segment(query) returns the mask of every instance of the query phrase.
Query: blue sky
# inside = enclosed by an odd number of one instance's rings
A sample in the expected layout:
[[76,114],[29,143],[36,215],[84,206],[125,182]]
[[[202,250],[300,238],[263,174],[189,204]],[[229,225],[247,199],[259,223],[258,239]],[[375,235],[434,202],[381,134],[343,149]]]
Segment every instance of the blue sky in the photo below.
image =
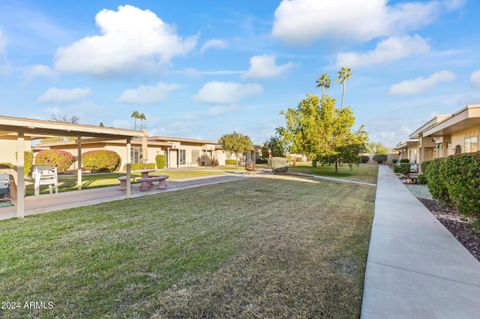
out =
[[[168,1],[1,1],[0,9],[0,114],[49,119],[54,115],[77,115],[82,123],[97,124],[102,121],[108,126],[133,127],[130,113],[136,109],[146,114],[148,131],[152,134],[214,139],[234,130],[250,135],[257,144],[263,142],[283,121],[280,111],[296,105],[307,93],[321,93],[315,87],[315,79],[325,71],[333,78],[341,65],[352,66],[353,77],[347,82],[346,103],[355,111],[358,125],[364,124],[372,139],[393,146],[433,115],[453,112],[467,104],[480,103],[480,5],[479,1],[445,0],[418,1],[353,0],[225,1],[178,0]],[[335,84],[327,93],[339,99],[342,90]]]

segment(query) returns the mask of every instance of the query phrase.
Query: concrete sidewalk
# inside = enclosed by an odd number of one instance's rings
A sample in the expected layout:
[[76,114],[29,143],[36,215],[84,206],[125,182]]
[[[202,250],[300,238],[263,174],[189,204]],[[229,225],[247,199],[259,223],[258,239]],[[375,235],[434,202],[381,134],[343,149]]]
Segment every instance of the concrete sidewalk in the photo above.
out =
[[[105,187],[75,191],[66,192],[50,195],[42,195],[38,197],[31,196],[25,197],[25,216],[40,214],[72,208],[93,205],[127,198],[124,191],[119,191],[116,185],[111,187]],[[224,183],[241,179],[246,177],[242,175],[233,175],[225,174],[178,181],[168,181],[168,187],[165,189],[153,189],[149,191],[141,192],[138,184],[132,185],[132,194],[130,198],[133,198],[173,191],[203,186]],[[0,220],[10,219],[16,217],[16,207],[0,208]]]
[[450,233],[409,191],[398,179],[387,166],[380,166],[375,206],[375,211],[368,257],[361,317],[365,319],[378,318],[480,318],[480,264]]

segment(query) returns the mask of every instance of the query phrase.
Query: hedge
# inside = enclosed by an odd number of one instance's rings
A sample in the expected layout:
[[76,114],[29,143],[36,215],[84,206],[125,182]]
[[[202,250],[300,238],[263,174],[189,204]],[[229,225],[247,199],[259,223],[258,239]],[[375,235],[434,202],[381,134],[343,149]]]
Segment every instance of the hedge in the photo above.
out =
[[410,163],[410,160],[408,159],[402,159],[401,158],[400,163]]
[[160,154],[155,157],[156,164],[156,168],[158,169],[162,169],[166,167],[166,159],[165,155]]
[[392,163],[395,164],[397,164],[399,162],[398,159],[392,159]]
[[[156,163],[145,163],[147,164],[139,163],[134,163],[136,164],[131,164],[131,170],[137,170],[152,169],[156,169]],[[127,169],[127,165],[124,165],[124,171],[128,170]]]
[[225,165],[237,165],[238,163],[238,161],[234,159],[228,159],[226,160],[225,161]]
[[268,159],[262,158],[256,158],[256,164],[268,164]]
[[25,176],[29,176],[31,174],[33,165],[33,160],[34,156],[33,152],[29,151],[25,151],[24,154],[24,172]]
[[410,173],[411,167],[409,163],[402,163],[394,165],[394,172],[396,173],[400,173],[406,175],[407,175]]
[[121,160],[119,155],[116,152],[108,150],[94,150],[86,152],[82,156],[82,161],[83,167],[92,172],[110,172],[118,169]]
[[75,160],[72,154],[68,152],[60,150],[43,150],[38,153],[35,158],[35,165],[46,165],[56,167],[59,172],[64,172],[68,170]]
[[360,162],[364,164],[368,162],[370,158],[368,155],[361,155],[360,158]]
[[386,154],[376,154],[373,156],[373,160],[377,162],[379,164],[381,164],[387,161],[388,158]]
[[466,215],[475,215],[480,218],[480,152],[473,154],[463,154],[453,155],[443,159],[434,160],[427,164],[425,173],[427,177],[428,186],[431,193],[434,198],[451,205],[460,212]]
[[427,184],[427,179],[425,175],[426,174],[419,174],[418,177],[418,184]]
[[423,173],[427,170],[427,166],[432,162],[430,161],[425,161],[420,164],[421,168],[421,172],[423,172]]

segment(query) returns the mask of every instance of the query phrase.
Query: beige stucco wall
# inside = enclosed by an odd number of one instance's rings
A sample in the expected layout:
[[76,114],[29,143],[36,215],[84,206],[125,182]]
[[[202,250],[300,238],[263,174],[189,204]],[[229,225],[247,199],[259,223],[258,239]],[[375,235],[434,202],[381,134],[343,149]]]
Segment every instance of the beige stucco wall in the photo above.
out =
[[[15,165],[17,162],[17,140],[15,139],[0,139],[0,163],[9,163]],[[31,151],[31,142],[27,140],[25,142],[25,151]]]
[[452,134],[451,137],[451,147],[449,147],[449,155],[454,154],[455,147],[456,145],[460,145],[463,153],[465,150],[465,138],[469,137],[473,137],[475,136],[479,138],[479,143],[480,141],[480,126],[477,126],[472,128],[457,132]]

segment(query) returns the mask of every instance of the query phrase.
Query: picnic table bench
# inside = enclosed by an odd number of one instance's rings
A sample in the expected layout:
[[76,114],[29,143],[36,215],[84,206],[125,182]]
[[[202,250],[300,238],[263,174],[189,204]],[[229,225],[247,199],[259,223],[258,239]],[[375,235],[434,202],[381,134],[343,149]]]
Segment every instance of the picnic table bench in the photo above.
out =
[[158,175],[154,176],[150,176],[143,178],[138,179],[138,180],[141,184],[140,189],[141,191],[145,191],[150,190],[153,186],[154,182],[158,182],[158,187],[161,188],[166,188],[167,186],[166,180],[168,179],[168,175]]
[[[121,176],[119,177],[118,178],[119,182],[120,180],[119,190],[124,191],[126,190],[127,178],[126,176]],[[135,178],[134,176],[133,176],[132,175],[131,180],[133,179],[134,182]]]

